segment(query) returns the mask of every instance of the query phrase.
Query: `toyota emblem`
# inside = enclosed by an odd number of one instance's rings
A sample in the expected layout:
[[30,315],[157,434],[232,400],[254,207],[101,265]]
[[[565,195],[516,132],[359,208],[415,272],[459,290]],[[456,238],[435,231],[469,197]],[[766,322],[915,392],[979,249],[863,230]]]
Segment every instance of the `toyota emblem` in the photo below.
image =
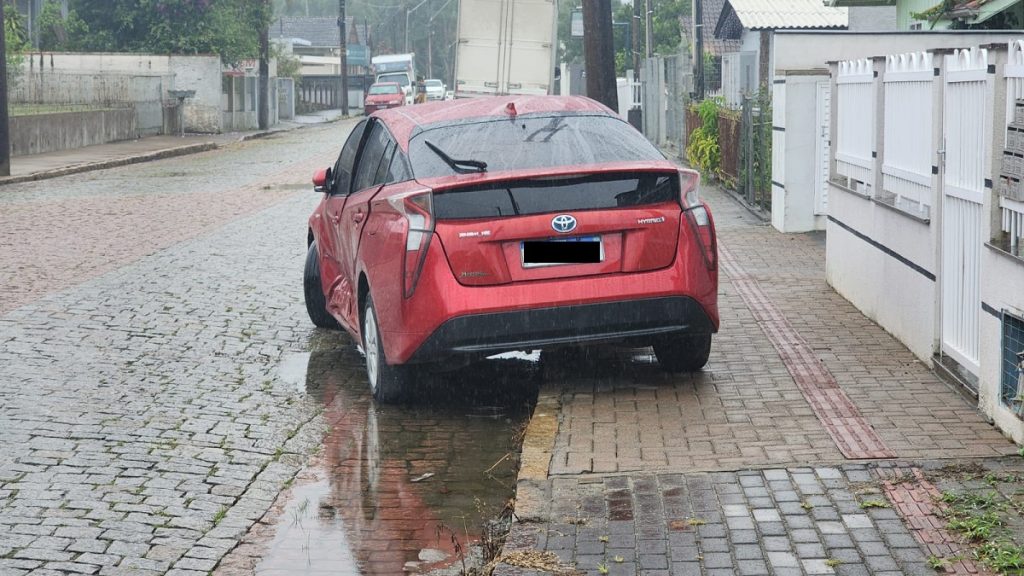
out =
[[559,233],[569,233],[576,229],[577,225],[577,221],[575,217],[565,214],[556,216],[552,220],[551,225],[554,230]]

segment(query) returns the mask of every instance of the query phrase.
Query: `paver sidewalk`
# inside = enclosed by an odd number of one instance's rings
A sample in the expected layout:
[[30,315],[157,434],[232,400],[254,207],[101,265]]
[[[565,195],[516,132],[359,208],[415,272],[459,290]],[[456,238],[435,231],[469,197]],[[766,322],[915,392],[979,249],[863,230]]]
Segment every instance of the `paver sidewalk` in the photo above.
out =
[[[723,322],[706,369],[693,375],[664,375],[647,353],[604,351],[565,371],[541,392],[540,407],[557,414],[557,431],[527,435],[527,445],[548,447],[524,452],[525,475],[521,472],[515,524],[504,553],[511,563],[500,564],[496,574],[532,573],[514,553],[527,550],[555,552],[567,574],[572,565],[589,574],[899,574],[934,573],[925,561],[937,549],[924,549],[922,539],[952,537],[935,530],[937,511],[891,505],[905,495],[929,493],[928,489],[894,482],[885,489],[886,471],[898,466],[908,471],[971,458],[1017,458],[1015,446],[983,419],[977,409],[943,383],[909,351],[832,290],[824,279],[824,238],[822,234],[783,235],[756,219],[717,188],[703,190],[715,214],[720,244],[720,309]],[[908,510],[921,512],[921,519],[901,518]],[[950,568],[963,572],[978,570],[966,563]],[[537,462],[547,463],[546,474],[537,472]]]

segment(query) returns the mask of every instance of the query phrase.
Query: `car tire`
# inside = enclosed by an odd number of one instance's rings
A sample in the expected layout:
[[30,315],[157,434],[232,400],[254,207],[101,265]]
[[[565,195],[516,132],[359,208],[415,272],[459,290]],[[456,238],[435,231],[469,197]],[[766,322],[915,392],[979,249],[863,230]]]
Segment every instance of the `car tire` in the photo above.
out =
[[374,400],[383,403],[397,403],[404,399],[412,382],[413,374],[411,366],[402,365],[391,365],[387,363],[375,310],[371,296],[367,295],[363,316],[362,337],[362,344],[366,360],[368,380]]
[[317,245],[315,241],[309,245],[304,270],[304,296],[307,312],[314,325],[318,327],[332,329],[339,329],[340,325],[334,317],[326,309],[326,299],[323,291],[320,274],[320,268]]
[[671,373],[692,372],[697,371],[704,367],[709,359],[712,339],[712,334],[690,334],[666,336],[655,341],[653,345],[655,354],[662,369]]

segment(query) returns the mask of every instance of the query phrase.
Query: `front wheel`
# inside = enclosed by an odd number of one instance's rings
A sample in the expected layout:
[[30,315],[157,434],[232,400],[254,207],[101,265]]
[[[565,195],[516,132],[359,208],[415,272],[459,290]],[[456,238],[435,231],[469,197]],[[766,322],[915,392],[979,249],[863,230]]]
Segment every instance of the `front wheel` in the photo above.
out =
[[711,348],[712,334],[690,334],[665,336],[655,341],[653,345],[655,354],[663,370],[673,373],[698,371],[705,366],[709,358]]
[[309,246],[304,269],[304,296],[307,312],[314,325],[321,328],[340,329],[340,325],[334,317],[327,311],[326,302],[321,280],[321,273],[319,261],[317,244],[314,240]]
[[375,400],[384,403],[393,403],[401,401],[405,396],[413,378],[411,367],[403,365],[389,365],[385,356],[372,298],[368,296],[364,308],[362,337],[367,369],[368,378],[372,394]]

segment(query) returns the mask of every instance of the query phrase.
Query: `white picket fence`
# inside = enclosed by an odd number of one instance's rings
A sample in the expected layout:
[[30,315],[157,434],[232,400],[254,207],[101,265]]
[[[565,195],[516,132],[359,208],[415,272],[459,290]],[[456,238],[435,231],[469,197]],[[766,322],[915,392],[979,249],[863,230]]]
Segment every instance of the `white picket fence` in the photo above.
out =
[[911,53],[887,56],[884,79],[884,131],[885,153],[882,169],[884,190],[895,197],[895,202],[903,208],[927,217],[931,203],[933,136],[933,83],[935,79],[932,54],[928,52]]
[[874,102],[874,76],[872,62],[867,59],[840,62],[836,80],[838,109],[837,120],[836,170],[839,174],[862,183],[871,185],[874,168],[873,154],[874,146],[875,107]]

